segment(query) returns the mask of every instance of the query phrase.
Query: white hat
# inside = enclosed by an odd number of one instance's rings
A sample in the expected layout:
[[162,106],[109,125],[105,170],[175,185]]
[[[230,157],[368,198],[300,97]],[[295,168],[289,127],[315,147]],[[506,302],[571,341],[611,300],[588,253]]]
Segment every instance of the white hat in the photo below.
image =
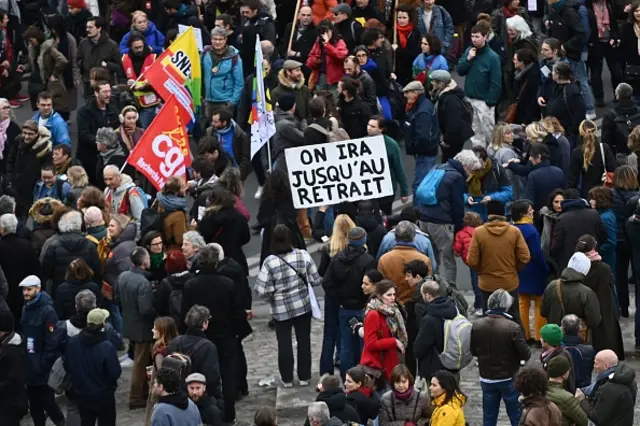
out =
[[587,275],[589,271],[591,266],[591,262],[585,254],[580,252],[575,252],[569,261],[568,267],[584,275]]
[[40,278],[35,275],[30,275],[26,277],[20,282],[19,287],[41,287],[41,282]]

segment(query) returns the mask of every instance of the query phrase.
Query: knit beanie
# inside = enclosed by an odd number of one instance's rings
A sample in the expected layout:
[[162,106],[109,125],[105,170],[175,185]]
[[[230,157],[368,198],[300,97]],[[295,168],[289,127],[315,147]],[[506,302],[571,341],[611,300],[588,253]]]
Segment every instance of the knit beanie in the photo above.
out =
[[0,310],[0,332],[10,332],[14,331],[14,318],[11,312],[6,310]]
[[101,225],[105,224],[103,215],[101,210],[98,207],[92,206],[85,210],[84,215],[84,222],[87,227],[92,227]]
[[294,108],[295,102],[295,96],[291,93],[285,93],[279,97],[277,103],[280,108],[284,111],[289,111]]
[[560,377],[566,373],[571,367],[569,360],[563,356],[556,356],[549,361],[547,367],[547,373],[549,378],[556,378]]
[[365,245],[367,240],[367,232],[363,228],[359,227],[354,227],[349,231],[348,236],[348,245],[356,247],[360,247]]
[[587,275],[589,271],[591,266],[591,262],[584,253],[577,252],[573,254],[573,255],[569,261],[567,267],[572,269],[579,273],[584,274],[582,275]]
[[561,329],[558,325],[554,324],[547,324],[541,328],[540,332],[542,340],[551,346],[555,347],[560,346],[563,338],[563,333]]

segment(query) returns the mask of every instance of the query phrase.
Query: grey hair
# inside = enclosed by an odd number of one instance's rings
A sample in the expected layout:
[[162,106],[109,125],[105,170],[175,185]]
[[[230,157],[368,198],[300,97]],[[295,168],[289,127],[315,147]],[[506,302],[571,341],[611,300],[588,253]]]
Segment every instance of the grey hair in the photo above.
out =
[[260,44],[261,44],[261,49],[264,57],[268,58],[272,57],[275,51],[275,48],[272,42],[268,40],[262,40]]
[[122,175],[119,168],[117,166],[113,165],[108,165],[104,167],[103,172],[103,173],[112,172],[115,176],[119,176]]
[[440,296],[440,286],[436,281],[432,280],[427,280],[421,285],[420,290],[421,294],[426,295],[428,295],[434,298]]
[[106,146],[110,150],[117,148],[119,143],[118,139],[119,137],[118,133],[114,129],[106,127],[104,127],[97,130],[95,138],[96,142]]
[[15,198],[7,195],[4,195],[0,196],[0,215],[10,213],[12,214],[15,213],[15,207],[16,205]]
[[76,232],[81,232],[82,228],[83,220],[82,214],[77,211],[71,211],[64,214],[60,219],[58,223],[58,228],[61,233]]
[[88,313],[88,312],[97,307],[97,300],[96,296],[92,291],[88,290],[82,290],[76,294],[75,299],[75,306],[76,312]]
[[615,90],[615,95],[616,99],[621,100],[623,100],[632,99],[633,91],[633,87],[627,83],[622,83],[618,84]]
[[416,231],[415,225],[410,222],[405,220],[398,223],[394,230],[395,236],[396,241],[411,242],[415,241]]
[[134,248],[130,255],[130,259],[131,259],[133,265],[137,267],[143,266],[146,259],[150,257],[149,252],[143,247],[138,247]]
[[192,245],[195,248],[200,249],[205,248],[206,244],[201,234],[196,231],[188,231],[183,234],[183,242],[185,241]]
[[[10,121],[16,121],[16,118],[14,114],[13,109],[9,109],[9,117]],[[0,104],[4,104],[3,103],[10,106],[10,103],[8,99],[4,98],[0,98]]]
[[464,168],[471,170],[479,170],[482,166],[481,162],[473,151],[469,149],[464,149],[458,153],[453,159],[461,163]]
[[204,267],[208,267],[215,268],[218,263],[221,259],[220,254],[216,247],[208,245],[199,250],[198,265]]
[[0,227],[5,233],[10,234],[16,234],[17,230],[18,221],[15,215],[11,213],[7,213],[0,216]]
[[327,404],[321,401],[319,402],[314,402],[309,405],[307,412],[307,416],[311,422],[311,420],[318,422],[323,423],[330,418],[330,411]]
[[581,321],[579,317],[573,314],[568,314],[563,317],[561,321],[561,329],[565,335],[574,336],[578,336],[580,329]]
[[220,260],[224,259],[225,256],[224,251],[221,245],[217,243],[213,243],[213,242],[207,244],[207,247],[211,247],[215,248],[218,252],[219,261]]
[[203,327],[204,323],[208,321],[210,317],[210,312],[208,308],[204,306],[200,305],[193,305],[186,314],[185,319],[185,326],[200,329]]
[[502,289],[498,289],[493,292],[489,297],[487,303],[487,308],[490,310],[502,310],[506,311],[510,309],[513,303],[513,298],[506,290]]

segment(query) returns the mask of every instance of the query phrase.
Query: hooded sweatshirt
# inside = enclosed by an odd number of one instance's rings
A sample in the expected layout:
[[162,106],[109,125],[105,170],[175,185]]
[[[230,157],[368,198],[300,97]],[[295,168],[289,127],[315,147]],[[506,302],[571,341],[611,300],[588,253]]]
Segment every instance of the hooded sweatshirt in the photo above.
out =
[[202,422],[200,414],[196,404],[189,399],[183,392],[161,396],[153,409],[151,420],[152,426],[200,426]]

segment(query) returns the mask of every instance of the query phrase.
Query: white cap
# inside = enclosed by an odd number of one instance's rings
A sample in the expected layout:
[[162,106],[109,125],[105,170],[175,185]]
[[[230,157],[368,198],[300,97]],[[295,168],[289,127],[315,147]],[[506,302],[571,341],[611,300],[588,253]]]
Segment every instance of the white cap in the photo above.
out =
[[591,262],[585,254],[580,252],[575,252],[571,258],[568,264],[568,268],[570,268],[581,274],[586,275],[588,274],[591,266]]
[[41,287],[41,282],[40,278],[35,275],[30,275],[26,277],[20,282],[19,287]]

